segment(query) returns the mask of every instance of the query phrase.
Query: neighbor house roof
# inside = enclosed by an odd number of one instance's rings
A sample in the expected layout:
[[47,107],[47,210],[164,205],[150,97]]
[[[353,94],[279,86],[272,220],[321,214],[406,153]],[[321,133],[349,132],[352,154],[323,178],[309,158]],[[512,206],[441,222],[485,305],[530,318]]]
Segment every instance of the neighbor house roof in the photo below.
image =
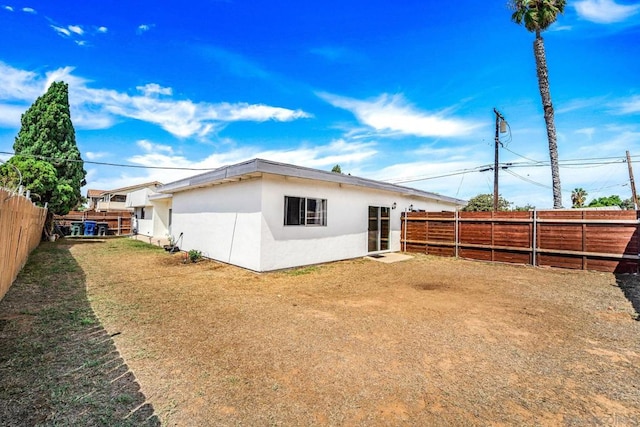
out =
[[267,174],[308,179],[356,186],[399,193],[403,195],[432,199],[459,205],[465,205],[466,201],[408,187],[339,173],[325,171],[260,159],[255,159],[223,167],[201,174],[166,184],[159,187],[157,192],[170,194],[213,185],[255,178]]
[[87,192],[87,197],[98,197],[107,194],[125,194],[130,192],[134,190],[149,187],[156,187],[162,185],[162,183],[158,181],[149,182],[120,188],[109,190],[97,190],[89,189]]
[[87,197],[89,198],[93,197],[97,197],[101,196],[104,192],[104,190],[88,189],[87,192]]

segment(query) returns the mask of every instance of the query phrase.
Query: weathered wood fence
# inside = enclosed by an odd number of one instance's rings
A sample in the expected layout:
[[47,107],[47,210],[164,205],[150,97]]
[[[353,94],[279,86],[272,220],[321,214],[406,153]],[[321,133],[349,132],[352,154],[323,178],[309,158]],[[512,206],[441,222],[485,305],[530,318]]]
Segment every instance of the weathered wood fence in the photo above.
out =
[[108,224],[108,234],[117,235],[129,235],[132,231],[132,212],[126,211],[94,212],[96,211],[70,211],[67,215],[61,216],[54,216],[55,223],[63,230],[68,230],[72,222],[89,221],[104,222]]
[[40,241],[47,213],[46,209],[37,207],[27,198],[10,192],[0,187],[0,300],[5,295],[26,262],[31,251],[37,247]]
[[401,246],[403,250],[442,256],[453,256],[479,260],[623,273],[638,273],[640,264],[639,211],[575,210],[554,210],[550,211],[509,212],[413,212],[403,213]]

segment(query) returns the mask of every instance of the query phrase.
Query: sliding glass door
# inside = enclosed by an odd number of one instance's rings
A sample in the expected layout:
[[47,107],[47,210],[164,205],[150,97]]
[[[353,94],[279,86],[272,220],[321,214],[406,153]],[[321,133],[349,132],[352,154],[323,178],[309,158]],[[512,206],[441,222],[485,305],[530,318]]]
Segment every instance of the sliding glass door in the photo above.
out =
[[368,252],[374,252],[388,250],[389,246],[390,220],[390,207],[368,206]]

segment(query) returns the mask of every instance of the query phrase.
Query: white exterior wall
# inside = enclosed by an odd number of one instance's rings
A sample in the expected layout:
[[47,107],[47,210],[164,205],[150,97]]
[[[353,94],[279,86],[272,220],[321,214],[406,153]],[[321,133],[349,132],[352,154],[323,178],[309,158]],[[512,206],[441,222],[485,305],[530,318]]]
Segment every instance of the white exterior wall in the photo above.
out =
[[149,219],[137,219],[137,234],[141,235],[150,236],[150,237],[154,236],[153,231],[153,220]]
[[[263,223],[261,239],[261,271],[266,271],[364,256],[368,254],[368,206],[392,207],[396,202],[396,209],[391,209],[389,251],[400,251],[401,213],[412,204],[414,209],[435,210],[454,210],[455,206],[440,202],[408,197],[395,193],[346,185],[280,176],[264,176],[262,201]],[[284,200],[285,196],[327,199],[327,226],[284,226]]]
[[139,207],[150,206],[151,204],[149,201],[148,196],[152,193],[150,189],[144,188],[128,193],[127,193],[125,205],[128,208],[134,208]]
[[[160,238],[165,238],[169,233],[169,210],[171,206],[171,199],[149,200],[149,195],[157,194],[148,188],[143,188],[127,194],[126,207],[134,209],[134,212],[137,217],[137,233],[141,235]],[[145,219],[141,219],[141,208],[145,208]]]
[[169,210],[171,207],[171,199],[166,200],[155,200],[150,202],[153,206],[153,220],[152,218],[153,237],[164,238],[171,234],[169,228]]
[[182,250],[199,250],[207,257],[260,272],[260,241],[262,221],[260,179],[234,182],[181,192],[173,194],[173,210],[172,233],[177,238],[183,233],[182,240],[179,245]]
[[[396,209],[391,209],[389,245],[389,251],[400,251],[401,213],[412,205],[415,210],[455,210],[455,205],[432,200],[403,196],[396,193],[348,185],[264,174],[263,178],[232,182],[174,193],[172,201],[173,211],[172,234],[176,239],[183,233],[182,240],[179,245],[182,250],[198,249],[207,257],[256,271],[267,271],[365,256],[368,252],[368,206],[392,207],[396,202]],[[327,226],[284,226],[284,200],[285,196],[327,199]],[[156,205],[154,219],[160,216]]]

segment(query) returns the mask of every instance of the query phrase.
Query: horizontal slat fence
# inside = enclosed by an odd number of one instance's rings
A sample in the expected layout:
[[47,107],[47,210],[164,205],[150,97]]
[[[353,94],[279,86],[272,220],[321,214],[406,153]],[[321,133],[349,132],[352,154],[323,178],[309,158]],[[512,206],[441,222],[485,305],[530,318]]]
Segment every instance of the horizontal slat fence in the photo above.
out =
[[72,222],[87,221],[106,222],[108,225],[108,234],[115,235],[129,235],[132,231],[132,212],[126,211],[96,212],[94,211],[70,211],[67,215],[61,216],[54,216],[54,220],[57,226],[67,231]]
[[39,244],[47,213],[46,209],[37,207],[26,197],[20,196],[0,188],[0,300],[5,295],[26,262],[29,255]]
[[621,273],[639,273],[640,245],[638,233],[639,219],[638,211],[574,210],[550,210],[546,211],[511,212],[405,212],[402,218],[402,248],[408,252],[421,252],[434,255],[459,257],[480,260]]

